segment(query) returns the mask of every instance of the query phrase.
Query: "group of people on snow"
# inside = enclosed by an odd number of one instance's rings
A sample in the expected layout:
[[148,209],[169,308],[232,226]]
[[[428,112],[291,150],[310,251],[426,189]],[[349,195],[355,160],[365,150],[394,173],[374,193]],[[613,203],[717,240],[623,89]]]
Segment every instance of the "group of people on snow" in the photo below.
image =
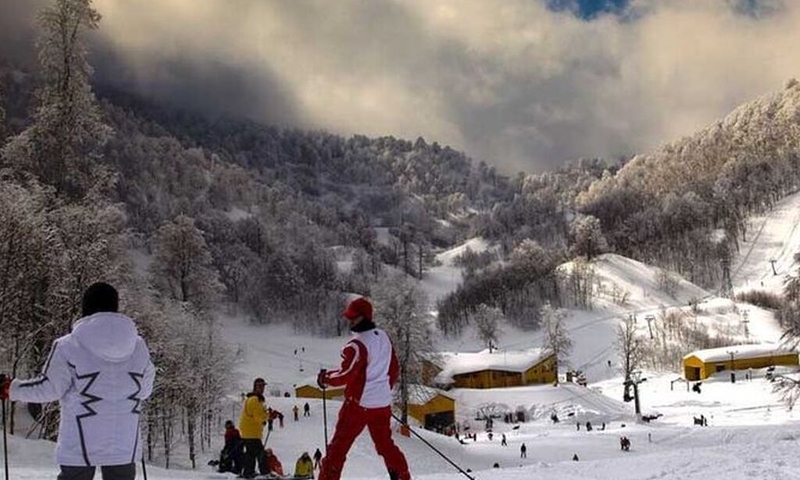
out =
[[[39,403],[59,401],[61,409],[56,458],[60,468],[59,480],[92,480],[97,467],[101,468],[103,480],[135,480],[137,461],[143,460],[139,426],[141,405],[152,393],[156,372],[146,342],[138,333],[134,320],[120,312],[118,291],[108,283],[98,282],[84,290],[81,302],[81,317],[72,324],[71,332],[55,340],[40,375],[27,381],[0,374],[0,400]],[[334,386],[344,387],[345,393],[335,430],[324,458],[318,448],[314,459],[319,467],[319,480],[339,480],[348,451],[359,434],[367,428],[392,480],[411,480],[406,457],[392,439],[390,423],[392,392],[400,374],[398,360],[388,335],[373,322],[372,304],[361,296],[350,303],[342,314],[354,335],[343,347],[341,367],[334,371],[321,370],[316,380],[321,387]],[[257,378],[243,405],[238,431],[231,421],[226,422],[225,444],[219,464],[252,479],[256,472],[283,474],[283,468],[274,453],[262,443],[263,431],[271,417],[264,398],[265,380]],[[295,477],[312,479],[315,465],[307,451],[302,453],[295,466]],[[86,396],[92,398],[92,406],[87,413]],[[303,416],[310,415],[306,404]]]
[[[399,365],[396,354],[387,334],[372,322],[372,304],[364,298],[357,298],[351,302],[342,314],[354,335],[342,348],[340,369],[334,370],[320,370],[316,383],[323,389],[329,386],[344,387],[344,401],[340,409],[334,434],[327,447],[327,454],[323,459],[320,451],[315,452],[315,463],[305,451],[298,460],[295,470],[295,478],[313,478],[314,463],[319,465],[319,480],[339,480],[348,451],[359,434],[367,427],[378,453],[383,459],[391,480],[411,480],[406,458],[392,439],[390,426],[392,390],[399,377]],[[262,442],[264,425],[269,423],[275,412],[265,405],[264,390],[266,383],[262,378],[257,378],[253,385],[253,391],[247,395],[239,421],[241,444],[240,457],[241,477],[252,478],[256,475],[256,466],[259,473],[283,476],[282,466],[272,450],[264,447]],[[309,410],[307,403],[304,409],[304,416]],[[296,420],[298,411],[294,410]]]
[[[231,472],[246,478],[255,477],[255,466],[258,465],[259,474],[270,474],[281,477],[285,475],[282,464],[271,448],[264,448],[263,453],[253,464],[253,470],[247,472],[243,470],[245,450],[241,434],[232,421],[225,421],[225,443],[220,455],[218,466],[218,472]],[[314,462],[308,452],[303,452],[295,463],[294,478],[299,479],[311,479],[314,475],[314,470],[318,467],[322,454],[318,448],[314,453]]]

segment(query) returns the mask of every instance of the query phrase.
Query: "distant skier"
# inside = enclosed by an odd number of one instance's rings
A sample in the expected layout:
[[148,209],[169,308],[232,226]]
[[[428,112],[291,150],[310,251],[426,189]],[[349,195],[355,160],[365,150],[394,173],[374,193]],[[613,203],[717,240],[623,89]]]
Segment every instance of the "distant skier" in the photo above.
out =
[[310,416],[310,406],[308,402],[305,402],[303,409],[303,416],[305,417]]
[[317,448],[315,452],[313,457],[314,461],[314,469],[315,469],[319,468],[321,459],[322,458],[322,454],[319,448]]
[[354,335],[342,349],[342,363],[338,370],[331,371],[321,370],[317,380],[320,387],[331,386],[345,386],[344,401],[341,406],[334,434],[328,446],[327,455],[322,459],[319,480],[339,480],[347,454],[358,435],[367,427],[377,452],[382,457],[391,480],[410,480],[410,473],[405,456],[392,439],[391,428],[391,416],[392,390],[399,377],[399,363],[390,339],[387,334],[373,323],[373,311],[371,303],[361,296],[352,301],[342,314],[347,320]]
[[625,451],[629,451],[631,443],[629,439],[625,436],[624,436],[620,438],[620,444],[621,450]]
[[294,405],[292,409],[294,421],[296,422],[299,421],[299,407],[296,405]]
[[572,460],[577,462],[578,460],[579,462],[579,458],[577,454],[577,453],[574,453],[572,459]]
[[520,447],[520,458],[527,458],[527,448],[525,444],[526,443],[522,443]]
[[[139,429],[141,403],[151,395],[155,372],[146,343],[139,335],[133,319],[118,312],[119,298],[116,289],[107,283],[94,283],[84,291],[81,303],[81,318],[74,322],[69,333],[54,340],[40,376],[29,380],[13,379],[0,374],[0,399],[33,403],[59,402],[60,410],[59,432],[55,456],[60,468],[59,479],[92,480],[98,465],[105,480],[134,480],[136,464],[142,457]],[[4,328],[2,334],[3,342],[11,341]]]
[[501,439],[501,446],[507,446],[507,439],[505,434],[503,432]]
[[280,428],[284,428],[284,416],[281,411],[274,410],[275,415],[279,422],[279,426]]

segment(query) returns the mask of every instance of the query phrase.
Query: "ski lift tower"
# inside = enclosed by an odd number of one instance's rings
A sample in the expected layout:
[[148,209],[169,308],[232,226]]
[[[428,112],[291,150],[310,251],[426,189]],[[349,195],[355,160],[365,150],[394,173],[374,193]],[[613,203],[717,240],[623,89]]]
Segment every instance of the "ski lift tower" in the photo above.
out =
[[635,371],[631,372],[629,379],[625,381],[625,386],[633,386],[634,396],[635,414],[637,415],[637,419],[641,419],[641,411],[639,395],[638,385],[648,379],[641,377],[642,373],[639,369]]

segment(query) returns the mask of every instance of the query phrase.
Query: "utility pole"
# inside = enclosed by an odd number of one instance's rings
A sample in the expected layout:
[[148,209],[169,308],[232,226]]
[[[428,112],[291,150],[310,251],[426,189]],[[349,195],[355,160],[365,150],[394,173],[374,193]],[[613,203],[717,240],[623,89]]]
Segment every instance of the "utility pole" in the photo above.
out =
[[744,334],[749,341],[749,330],[748,325],[749,321],[748,316],[749,318],[749,313],[747,309],[743,309],[742,313],[743,319],[741,322],[743,325]]
[[731,383],[735,383],[735,370],[734,355],[737,351],[727,351],[726,353],[730,354],[731,360],[730,371],[731,371],[730,375],[731,379]]

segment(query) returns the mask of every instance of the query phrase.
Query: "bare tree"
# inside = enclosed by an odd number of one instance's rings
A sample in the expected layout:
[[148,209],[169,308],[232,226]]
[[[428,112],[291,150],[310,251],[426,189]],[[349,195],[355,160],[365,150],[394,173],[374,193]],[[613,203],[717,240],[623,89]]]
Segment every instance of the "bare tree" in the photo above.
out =
[[195,225],[194,220],[181,214],[172,221],[162,226],[155,235],[154,246],[154,261],[151,268],[153,282],[159,292],[177,301],[188,303],[198,312],[206,312],[223,287],[218,280],[218,274],[212,265],[210,252],[202,233]]
[[[644,345],[640,337],[636,333],[636,325],[631,315],[620,323],[617,328],[617,332],[616,345],[621,358],[624,377],[627,380],[631,378],[632,372],[639,369],[643,363],[645,354]],[[626,400],[630,398],[629,389],[629,384],[626,383],[625,390],[623,398]]]
[[480,303],[473,314],[473,320],[476,326],[478,339],[492,352],[493,348],[497,348],[498,336],[502,331],[499,326],[499,322],[503,317],[501,310],[495,307],[491,307]]
[[543,320],[544,336],[543,343],[543,347],[556,355],[556,378],[555,383],[558,384],[558,365],[566,360],[572,348],[572,342],[567,329],[564,323],[566,316],[566,311],[562,309],[554,309],[547,303],[542,309],[541,316]]
[[384,328],[392,340],[399,361],[400,373],[398,393],[402,412],[402,421],[407,422],[409,399],[414,385],[421,383],[423,360],[430,358],[430,354],[433,350],[432,320],[427,311],[427,301],[425,295],[405,274],[395,274],[382,278],[373,290],[373,299],[375,306],[375,315],[377,323]]

